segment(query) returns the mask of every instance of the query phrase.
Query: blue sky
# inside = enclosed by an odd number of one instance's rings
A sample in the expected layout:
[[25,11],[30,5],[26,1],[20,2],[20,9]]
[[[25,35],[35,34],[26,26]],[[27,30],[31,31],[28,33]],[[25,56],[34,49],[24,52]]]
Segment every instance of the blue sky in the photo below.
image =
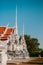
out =
[[12,27],[15,25],[15,21],[16,13],[15,15],[16,11],[16,6],[17,4],[18,16],[18,26],[19,34],[22,34],[23,23],[24,23],[25,33],[26,34],[32,35],[30,36],[33,37],[38,38],[40,43],[40,47],[43,48],[43,0],[0,0],[0,26],[6,25],[5,26],[9,23],[9,26]]

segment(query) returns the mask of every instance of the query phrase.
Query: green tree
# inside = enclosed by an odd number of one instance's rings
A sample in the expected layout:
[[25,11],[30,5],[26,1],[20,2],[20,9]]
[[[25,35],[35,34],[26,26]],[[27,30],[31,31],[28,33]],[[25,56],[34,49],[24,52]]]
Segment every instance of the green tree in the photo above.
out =
[[38,39],[34,38],[31,38],[29,42],[30,48],[30,52],[32,53],[39,50],[39,44]]
[[41,53],[41,57],[43,57],[43,49],[41,48],[39,49]]
[[[37,54],[34,52],[39,51],[39,45],[40,45],[38,41],[39,40],[35,38],[31,38],[30,35],[24,35],[27,47],[28,53],[29,51],[30,57],[32,54],[35,55]],[[21,40],[21,37],[20,38]]]

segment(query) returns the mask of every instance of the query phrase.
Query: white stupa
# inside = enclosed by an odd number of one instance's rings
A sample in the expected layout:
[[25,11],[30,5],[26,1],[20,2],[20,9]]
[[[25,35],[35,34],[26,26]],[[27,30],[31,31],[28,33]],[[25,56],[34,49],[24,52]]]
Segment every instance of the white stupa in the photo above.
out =
[[15,25],[14,29],[11,34],[9,38],[10,46],[9,45],[10,49],[9,50],[11,51],[15,58],[27,58],[28,57],[29,59],[29,54],[28,53],[26,44],[24,36],[24,25],[23,28],[23,32],[21,40],[21,43],[19,40],[18,30],[17,23],[17,5],[16,7],[16,27]]

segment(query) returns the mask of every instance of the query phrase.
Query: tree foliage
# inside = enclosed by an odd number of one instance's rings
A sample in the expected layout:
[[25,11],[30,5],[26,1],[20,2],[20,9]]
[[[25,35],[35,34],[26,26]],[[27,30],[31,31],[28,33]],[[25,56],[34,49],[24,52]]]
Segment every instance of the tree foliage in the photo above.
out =
[[43,49],[42,48],[38,49],[41,51],[41,57],[43,57]]
[[[30,55],[33,54],[35,54],[36,51],[39,51],[39,45],[40,45],[37,38],[31,38],[30,35],[24,35],[27,47],[27,49]],[[20,38],[21,40],[21,37]]]

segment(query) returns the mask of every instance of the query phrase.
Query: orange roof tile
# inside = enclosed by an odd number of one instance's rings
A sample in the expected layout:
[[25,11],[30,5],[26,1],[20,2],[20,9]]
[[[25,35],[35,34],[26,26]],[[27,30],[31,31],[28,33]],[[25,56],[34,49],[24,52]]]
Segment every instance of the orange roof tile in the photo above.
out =
[[6,35],[10,35],[13,29],[12,28],[8,28],[6,32]]
[[[7,40],[7,39],[13,30],[13,28],[8,28],[5,34],[4,34],[5,35],[1,37],[0,40],[5,41],[3,40]],[[5,32],[6,27],[0,27],[0,37],[2,33],[3,34],[4,30]]]
[[6,27],[0,27],[0,33],[1,35],[4,31]]

